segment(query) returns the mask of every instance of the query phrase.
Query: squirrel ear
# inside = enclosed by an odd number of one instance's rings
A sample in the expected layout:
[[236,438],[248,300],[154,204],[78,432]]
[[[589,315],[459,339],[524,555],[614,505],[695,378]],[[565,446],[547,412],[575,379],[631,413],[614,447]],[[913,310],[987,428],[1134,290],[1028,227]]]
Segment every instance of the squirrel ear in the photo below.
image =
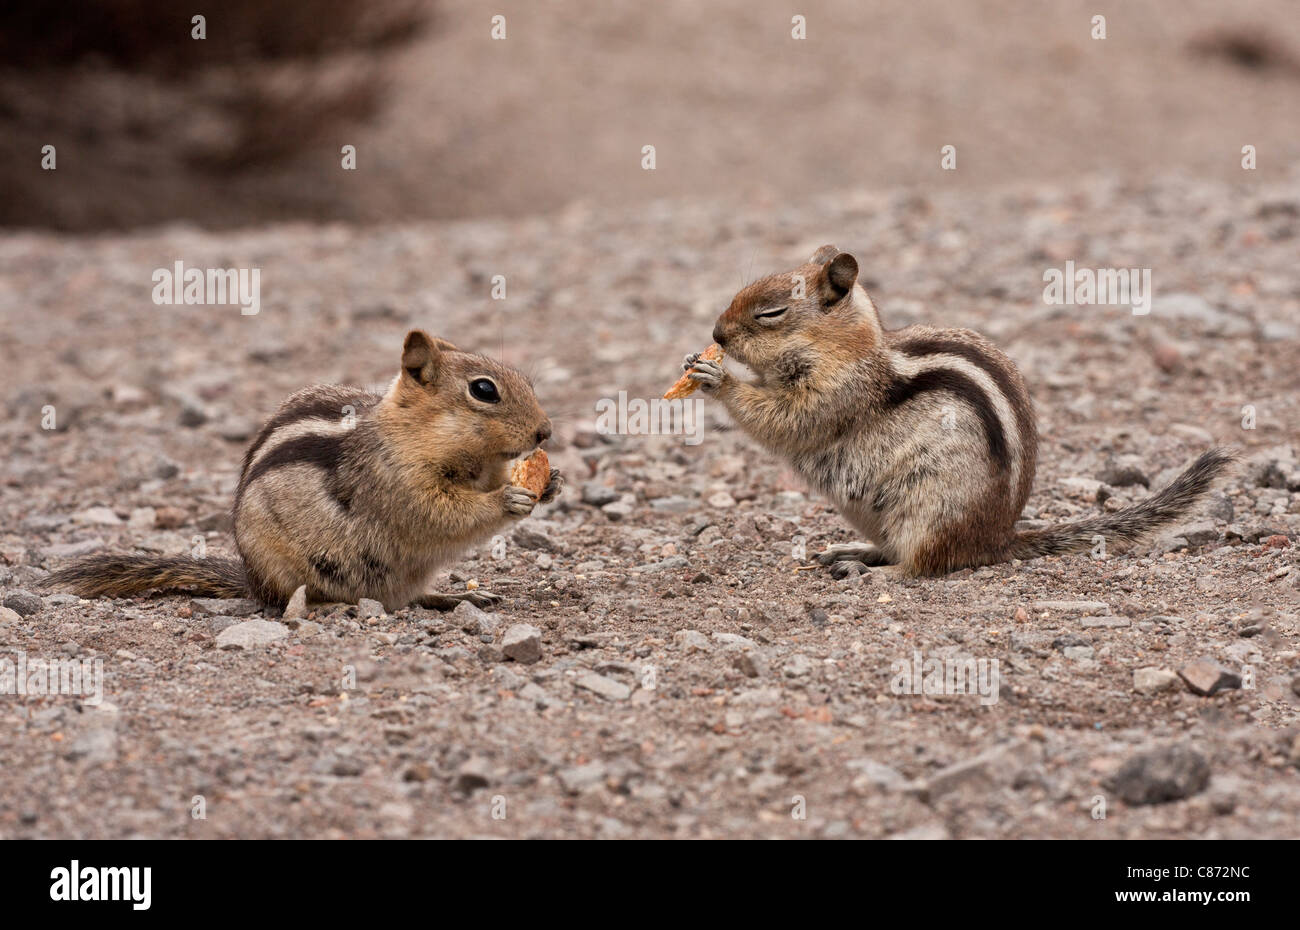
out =
[[839,250],[833,245],[824,245],[818,249],[810,259],[811,263],[823,265],[839,254]]
[[436,379],[441,352],[454,349],[452,345],[444,340],[433,338],[421,330],[411,330],[405,339],[401,363],[404,375],[421,385],[427,385]]
[[839,300],[849,293],[856,283],[859,271],[858,264],[853,255],[841,251],[823,265],[826,287],[829,294],[834,300]]

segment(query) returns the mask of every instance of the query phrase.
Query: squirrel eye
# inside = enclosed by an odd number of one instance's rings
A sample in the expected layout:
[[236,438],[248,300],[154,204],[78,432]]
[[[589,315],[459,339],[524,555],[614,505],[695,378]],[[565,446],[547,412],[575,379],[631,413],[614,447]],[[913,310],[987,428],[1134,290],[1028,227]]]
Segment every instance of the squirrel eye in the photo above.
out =
[[788,307],[782,307],[755,313],[755,319],[776,319],[786,313]]
[[496,385],[489,379],[481,378],[470,382],[469,387],[470,392],[473,397],[481,401],[494,404],[499,402],[501,398]]

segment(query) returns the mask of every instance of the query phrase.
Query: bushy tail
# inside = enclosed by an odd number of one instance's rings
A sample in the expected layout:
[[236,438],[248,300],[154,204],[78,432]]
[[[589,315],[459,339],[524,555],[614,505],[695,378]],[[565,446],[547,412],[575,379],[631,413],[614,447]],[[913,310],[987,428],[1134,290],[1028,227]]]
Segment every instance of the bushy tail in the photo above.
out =
[[152,591],[182,591],[202,596],[228,598],[248,596],[249,592],[244,565],[237,559],[123,555],[97,555],[82,559],[49,575],[44,582],[47,587],[61,587],[84,597],[125,597]]
[[1014,538],[1008,553],[1009,558],[1027,559],[1091,549],[1095,537],[1101,536],[1107,544],[1135,542],[1162,526],[1183,517],[1236,460],[1235,452],[1217,447],[1202,454],[1170,484],[1142,502],[1114,513],[1101,515],[1037,530],[1022,531]]

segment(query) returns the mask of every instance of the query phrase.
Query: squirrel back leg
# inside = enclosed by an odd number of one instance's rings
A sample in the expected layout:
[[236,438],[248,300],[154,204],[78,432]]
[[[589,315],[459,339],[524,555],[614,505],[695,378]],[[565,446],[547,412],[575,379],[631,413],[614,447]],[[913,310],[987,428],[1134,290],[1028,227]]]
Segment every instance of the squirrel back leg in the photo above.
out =
[[832,566],[836,563],[848,561],[859,562],[869,567],[874,567],[892,564],[893,560],[888,557],[882,549],[870,543],[833,544],[815,557],[822,566]]

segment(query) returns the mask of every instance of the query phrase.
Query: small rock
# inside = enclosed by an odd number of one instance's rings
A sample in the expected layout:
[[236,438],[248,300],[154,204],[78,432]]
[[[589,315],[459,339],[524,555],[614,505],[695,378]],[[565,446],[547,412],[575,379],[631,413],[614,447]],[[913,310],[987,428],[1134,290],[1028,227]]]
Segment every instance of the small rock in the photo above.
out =
[[707,652],[711,649],[709,639],[697,630],[678,630],[674,635],[674,641],[689,652]]
[[716,508],[723,509],[734,507],[736,502],[732,496],[724,490],[711,495],[706,501],[711,506]]
[[1139,485],[1150,488],[1150,479],[1141,468],[1131,464],[1110,463],[1096,477],[1101,483],[1114,487],[1125,487]]
[[816,667],[815,662],[807,656],[797,652],[789,658],[782,669],[783,675],[788,678],[799,678],[808,676]]
[[157,508],[155,519],[155,526],[160,529],[175,529],[184,525],[189,519],[187,512],[177,507],[165,507]]
[[1067,497],[1089,502],[1097,502],[1098,494],[1102,488],[1102,482],[1097,480],[1083,477],[1071,477],[1060,479],[1059,483]]
[[104,526],[113,526],[120,525],[122,521],[111,507],[93,507],[81,512],[77,517],[80,522]]
[[523,526],[515,530],[511,537],[522,549],[537,550],[552,553],[557,551],[556,543],[548,536],[532,527]]
[[606,776],[606,767],[598,761],[586,764],[563,769],[557,772],[556,776],[562,787],[568,794],[577,794],[601,784]]
[[1133,678],[1134,690],[1144,694],[1151,694],[1171,690],[1177,687],[1179,679],[1178,675],[1167,669],[1155,667],[1143,667],[1134,671]]
[[746,649],[753,649],[758,646],[754,641],[744,636],[737,634],[721,632],[715,632],[712,637],[714,642],[725,647],[730,647],[734,646]]
[[42,599],[37,595],[24,590],[15,590],[4,597],[3,605],[23,617],[31,616],[41,611],[44,606]]
[[753,652],[746,651],[736,653],[732,658],[732,666],[747,677],[752,678],[764,677],[767,673],[767,664],[761,655]]
[[222,649],[248,649],[267,645],[287,639],[290,634],[289,628],[282,623],[261,619],[253,619],[234,624],[222,630],[216,637],[216,645]]
[[631,690],[628,686],[593,672],[588,671],[579,675],[575,680],[575,685],[579,688],[592,692],[608,700],[625,700],[631,695]]
[[1210,696],[1222,690],[1239,689],[1242,683],[1241,677],[1210,658],[1201,658],[1179,669],[1178,674],[1186,683],[1188,687],[1193,693],[1204,696]]
[[187,398],[182,401],[182,408],[178,421],[181,426],[192,428],[204,425],[210,418],[209,414],[200,401],[194,398]]
[[467,600],[461,600],[450,614],[453,623],[458,625],[465,632],[476,635],[483,631],[482,619],[488,616],[485,612]]
[[491,769],[488,760],[481,757],[473,757],[461,765],[454,781],[454,787],[462,793],[469,794],[490,784]]
[[501,647],[506,658],[526,665],[539,661],[542,655],[541,630],[529,624],[514,624],[507,629],[503,637]]
[[1110,608],[1106,603],[1094,601],[1055,601],[1046,600],[1035,602],[1032,609],[1038,613],[1042,611],[1106,616],[1110,615]]
[[385,616],[385,609],[383,604],[377,600],[366,598],[361,598],[358,602],[358,616],[362,619],[377,618]]
[[103,542],[98,539],[92,538],[69,543],[54,544],[42,550],[42,555],[48,559],[62,559],[77,558],[95,552],[103,547]]
[[294,591],[285,608],[281,618],[285,622],[305,620],[308,614],[305,584]]
[[605,514],[611,521],[617,522],[632,514],[633,508],[631,504],[625,501],[619,500],[601,507],[601,512]]
[[1109,786],[1126,802],[1133,805],[1157,804],[1185,798],[1204,790],[1210,779],[1210,765],[1203,755],[1187,746],[1174,745],[1140,753],[1129,759],[1109,781]]
[[620,495],[615,489],[600,483],[592,481],[583,484],[581,491],[581,499],[583,503],[597,507],[603,507],[618,500]]
[[193,598],[191,602],[191,607],[195,614],[206,616],[217,616],[246,617],[261,610],[261,605],[255,600],[243,598]]
[[1215,542],[1219,539],[1219,532],[1211,521],[1198,521],[1179,530],[1178,534],[1187,540],[1189,546],[1197,547]]
[[71,760],[84,760],[91,763],[103,763],[113,761],[117,755],[117,734],[112,728],[100,727],[83,733],[73,740],[62,753],[65,758]]

